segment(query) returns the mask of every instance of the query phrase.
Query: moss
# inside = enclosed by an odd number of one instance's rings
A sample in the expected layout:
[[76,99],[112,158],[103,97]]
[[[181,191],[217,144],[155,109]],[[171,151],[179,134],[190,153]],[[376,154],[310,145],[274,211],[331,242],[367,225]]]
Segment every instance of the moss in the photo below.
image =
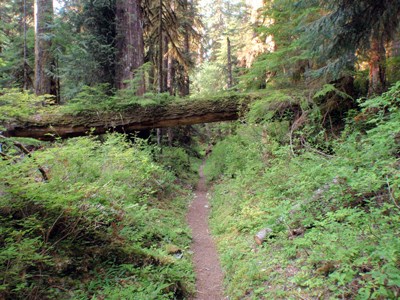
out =
[[73,113],[63,113],[60,107],[56,108],[52,107],[43,109],[39,114],[25,116],[17,120],[4,124],[6,129],[5,134],[11,136],[27,136],[44,139],[52,139],[46,133],[52,133],[57,136],[64,137],[84,135],[93,128],[97,129],[93,133],[102,134],[109,129],[124,132],[129,132],[137,130],[161,127],[170,127],[178,125],[185,125],[210,122],[232,120],[238,118],[251,102],[261,97],[261,94],[232,94],[200,99],[180,99],[170,102],[141,106],[136,103],[129,106],[124,106],[124,110],[107,110],[103,111],[91,110],[77,111]]

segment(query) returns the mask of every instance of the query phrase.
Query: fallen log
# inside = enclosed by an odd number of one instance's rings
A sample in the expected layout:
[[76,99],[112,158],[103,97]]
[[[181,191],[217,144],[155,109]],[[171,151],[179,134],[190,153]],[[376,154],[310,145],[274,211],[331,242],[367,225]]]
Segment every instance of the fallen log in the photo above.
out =
[[240,95],[234,95],[217,97],[210,100],[204,99],[197,100],[193,99],[174,101],[166,104],[142,106],[136,104],[119,111],[88,111],[79,113],[75,115],[58,113],[48,114],[44,113],[38,114],[22,120],[15,120],[2,125],[6,128],[2,135],[9,137],[29,137],[44,140],[52,140],[56,138],[65,138],[85,135],[89,133],[94,134],[103,134],[110,131],[125,133],[155,128],[173,127],[175,126],[236,120],[241,116],[243,111],[247,109],[249,103],[256,99],[260,99],[260,95]]
[[273,232],[272,229],[268,228],[263,228],[265,229],[260,230],[254,237],[255,242],[259,245],[260,245],[265,241],[266,237],[267,237]]

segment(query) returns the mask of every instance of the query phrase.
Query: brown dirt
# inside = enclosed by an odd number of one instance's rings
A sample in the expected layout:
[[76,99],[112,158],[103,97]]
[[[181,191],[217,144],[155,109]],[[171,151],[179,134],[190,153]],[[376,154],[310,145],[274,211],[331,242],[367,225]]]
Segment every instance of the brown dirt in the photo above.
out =
[[193,259],[195,267],[196,277],[196,287],[197,293],[192,300],[219,300],[224,299],[223,292],[223,274],[220,266],[216,249],[214,242],[209,232],[208,222],[209,210],[210,205],[207,199],[207,189],[203,172],[204,162],[199,171],[200,178],[196,190],[194,199],[189,208],[187,217],[188,223],[192,230],[193,240],[191,248],[193,252]]

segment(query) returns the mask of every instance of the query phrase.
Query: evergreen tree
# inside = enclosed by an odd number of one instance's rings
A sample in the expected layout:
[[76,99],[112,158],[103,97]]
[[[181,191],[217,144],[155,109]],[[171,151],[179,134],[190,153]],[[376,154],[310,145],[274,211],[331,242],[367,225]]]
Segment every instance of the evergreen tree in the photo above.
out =
[[363,54],[366,55],[370,67],[369,74],[369,95],[377,94],[383,91],[386,85],[385,66],[385,57],[386,55],[385,44],[391,40],[396,32],[400,21],[400,2],[396,0],[387,0],[377,1],[373,0],[351,1],[341,0],[319,1],[302,1],[305,6],[312,4],[321,6],[325,11],[320,18],[308,26],[308,41],[314,54],[321,61],[328,62],[320,71],[327,72],[331,72],[337,78],[338,71],[350,66],[354,66],[354,61]]
[[311,4],[306,7],[297,6],[298,1],[292,0],[276,0],[265,4],[261,10],[263,12],[253,22],[256,29],[256,33],[260,41],[266,42],[266,47],[258,51],[259,56],[254,59],[249,70],[241,78],[245,87],[253,87],[257,88],[265,86],[268,81],[273,80],[281,84],[286,85],[300,82],[306,78],[306,74],[315,63],[311,54],[307,50],[308,46],[305,40],[305,25],[310,23],[320,16],[320,9],[316,6]]
[[197,49],[198,45],[194,40],[199,39],[198,27],[201,26],[196,13],[196,3],[193,2],[172,0],[154,1],[148,0],[143,3],[143,7],[145,11],[145,44],[147,48],[147,60],[152,62],[155,67],[154,74],[157,74],[155,84],[160,92],[164,92],[170,89],[170,93],[175,94],[177,89],[180,95],[185,95],[189,93],[188,83],[189,85],[188,71],[192,66],[194,62],[192,53]]
[[[219,0],[211,2],[207,1],[203,2],[205,30],[203,41],[203,60],[205,60],[198,68],[194,83],[196,92],[202,94],[214,93],[216,89],[221,90],[234,86],[236,82],[237,73],[239,72],[238,59],[240,49],[250,41],[247,38],[247,31],[249,28],[249,8],[244,1],[240,0],[234,1]],[[211,77],[217,77],[216,81]]]
[[34,74],[33,70],[34,60],[34,41],[33,18],[33,2],[21,0],[14,0],[0,3],[0,87],[18,87],[28,89],[33,88]]
[[116,10],[116,5],[115,0],[94,1],[86,0],[67,0],[56,19],[56,33],[55,38],[57,45],[56,53],[58,62],[58,71],[62,86],[61,90],[64,101],[72,98],[81,90],[83,86],[94,86],[100,83],[106,83],[111,87],[116,86]]

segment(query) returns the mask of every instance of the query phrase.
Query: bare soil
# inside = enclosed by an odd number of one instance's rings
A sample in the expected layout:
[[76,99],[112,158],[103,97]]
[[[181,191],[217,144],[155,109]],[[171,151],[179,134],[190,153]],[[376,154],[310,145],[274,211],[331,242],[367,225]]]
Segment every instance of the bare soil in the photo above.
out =
[[193,259],[195,267],[196,277],[196,287],[197,293],[193,299],[194,300],[219,300],[224,299],[223,292],[223,273],[221,269],[216,249],[215,244],[209,232],[208,219],[210,206],[207,197],[207,189],[203,172],[204,162],[199,171],[200,178],[196,190],[194,199],[189,208],[187,219],[188,223],[192,230],[193,240],[191,249],[193,252]]

